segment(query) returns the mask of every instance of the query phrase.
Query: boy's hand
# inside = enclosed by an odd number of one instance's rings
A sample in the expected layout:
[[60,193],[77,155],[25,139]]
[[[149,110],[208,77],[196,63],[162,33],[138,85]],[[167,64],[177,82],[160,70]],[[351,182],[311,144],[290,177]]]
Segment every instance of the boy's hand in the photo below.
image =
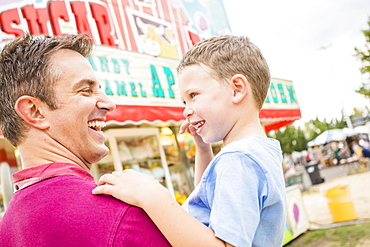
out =
[[106,174],[101,177],[98,182],[98,186],[92,190],[92,194],[108,194],[129,204],[139,207],[144,208],[147,201],[154,199],[158,196],[160,198],[161,193],[168,193],[166,189],[157,181],[153,177],[130,169],[127,169],[122,172],[115,171],[111,174]]
[[208,148],[211,145],[204,142],[201,136],[198,135],[196,131],[196,128],[190,124],[188,120],[187,119],[181,124],[180,128],[179,133],[182,134],[186,132],[190,133],[193,137],[195,145],[197,148],[198,149]]
[[210,162],[213,158],[213,152],[211,144],[205,143],[202,138],[196,131],[196,128],[190,124],[188,120],[187,119],[181,124],[179,132],[181,134],[186,132],[190,133],[193,137],[195,146],[196,146],[195,161],[194,182],[195,187],[196,186],[198,185],[205,170]]

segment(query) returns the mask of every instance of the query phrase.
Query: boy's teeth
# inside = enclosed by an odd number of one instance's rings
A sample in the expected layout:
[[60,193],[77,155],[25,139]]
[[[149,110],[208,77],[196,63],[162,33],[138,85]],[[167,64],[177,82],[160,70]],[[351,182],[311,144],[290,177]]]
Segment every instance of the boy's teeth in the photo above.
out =
[[204,121],[202,121],[194,125],[193,126],[197,129],[202,125],[204,124]]

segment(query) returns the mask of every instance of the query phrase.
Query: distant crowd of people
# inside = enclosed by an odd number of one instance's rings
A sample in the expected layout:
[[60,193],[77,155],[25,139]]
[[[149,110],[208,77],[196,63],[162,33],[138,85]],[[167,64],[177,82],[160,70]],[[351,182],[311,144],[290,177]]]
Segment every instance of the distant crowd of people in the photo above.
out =
[[297,175],[297,166],[305,166],[312,163],[319,164],[320,168],[324,168],[332,166],[340,165],[353,162],[359,162],[362,166],[369,167],[370,163],[370,143],[368,138],[364,135],[359,135],[361,136],[356,136],[349,140],[345,141],[334,141],[321,146],[309,147],[307,151],[303,151],[297,155],[293,154],[293,155],[284,154],[283,164],[284,174],[286,179],[292,176]]

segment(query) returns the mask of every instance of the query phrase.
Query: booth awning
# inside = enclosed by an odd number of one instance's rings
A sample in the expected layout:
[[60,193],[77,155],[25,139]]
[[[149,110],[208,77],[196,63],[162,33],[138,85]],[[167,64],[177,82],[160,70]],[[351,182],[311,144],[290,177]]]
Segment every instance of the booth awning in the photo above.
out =
[[[167,123],[180,124],[184,119],[183,113],[184,107],[152,106],[127,105],[117,105],[116,110],[107,115],[107,123],[126,124],[159,123]],[[266,131],[276,130],[292,123],[296,120],[300,119],[301,114],[299,109],[287,109],[289,110],[281,109],[262,109],[260,113],[260,120]]]
[[177,124],[181,123],[184,119],[183,113],[184,107],[157,106],[153,106],[131,105],[117,105],[115,111],[111,112],[107,115],[107,120],[108,124],[110,123],[125,124],[139,124],[146,123],[150,124],[157,123],[170,123]]
[[278,110],[272,109],[262,109],[259,116],[260,120],[264,127],[266,132],[269,132],[273,130],[277,130],[283,127],[291,124],[295,121],[301,118],[301,114],[300,109],[282,109]]

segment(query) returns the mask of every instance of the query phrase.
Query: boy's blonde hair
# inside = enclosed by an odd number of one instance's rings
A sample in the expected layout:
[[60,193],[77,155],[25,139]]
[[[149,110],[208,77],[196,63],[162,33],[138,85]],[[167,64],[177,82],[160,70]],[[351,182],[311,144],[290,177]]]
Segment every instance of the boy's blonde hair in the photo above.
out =
[[195,65],[205,65],[211,69],[211,76],[220,81],[228,81],[236,74],[241,74],[245,76],[250,84],[252,91],[258,110],[261,109],[267,95],[271,79],[268,65],[259,48],[249,41],[249,37],[225,35],[207,39],[196,44],[184,54],[177,68],[178,73],[188,66]]

